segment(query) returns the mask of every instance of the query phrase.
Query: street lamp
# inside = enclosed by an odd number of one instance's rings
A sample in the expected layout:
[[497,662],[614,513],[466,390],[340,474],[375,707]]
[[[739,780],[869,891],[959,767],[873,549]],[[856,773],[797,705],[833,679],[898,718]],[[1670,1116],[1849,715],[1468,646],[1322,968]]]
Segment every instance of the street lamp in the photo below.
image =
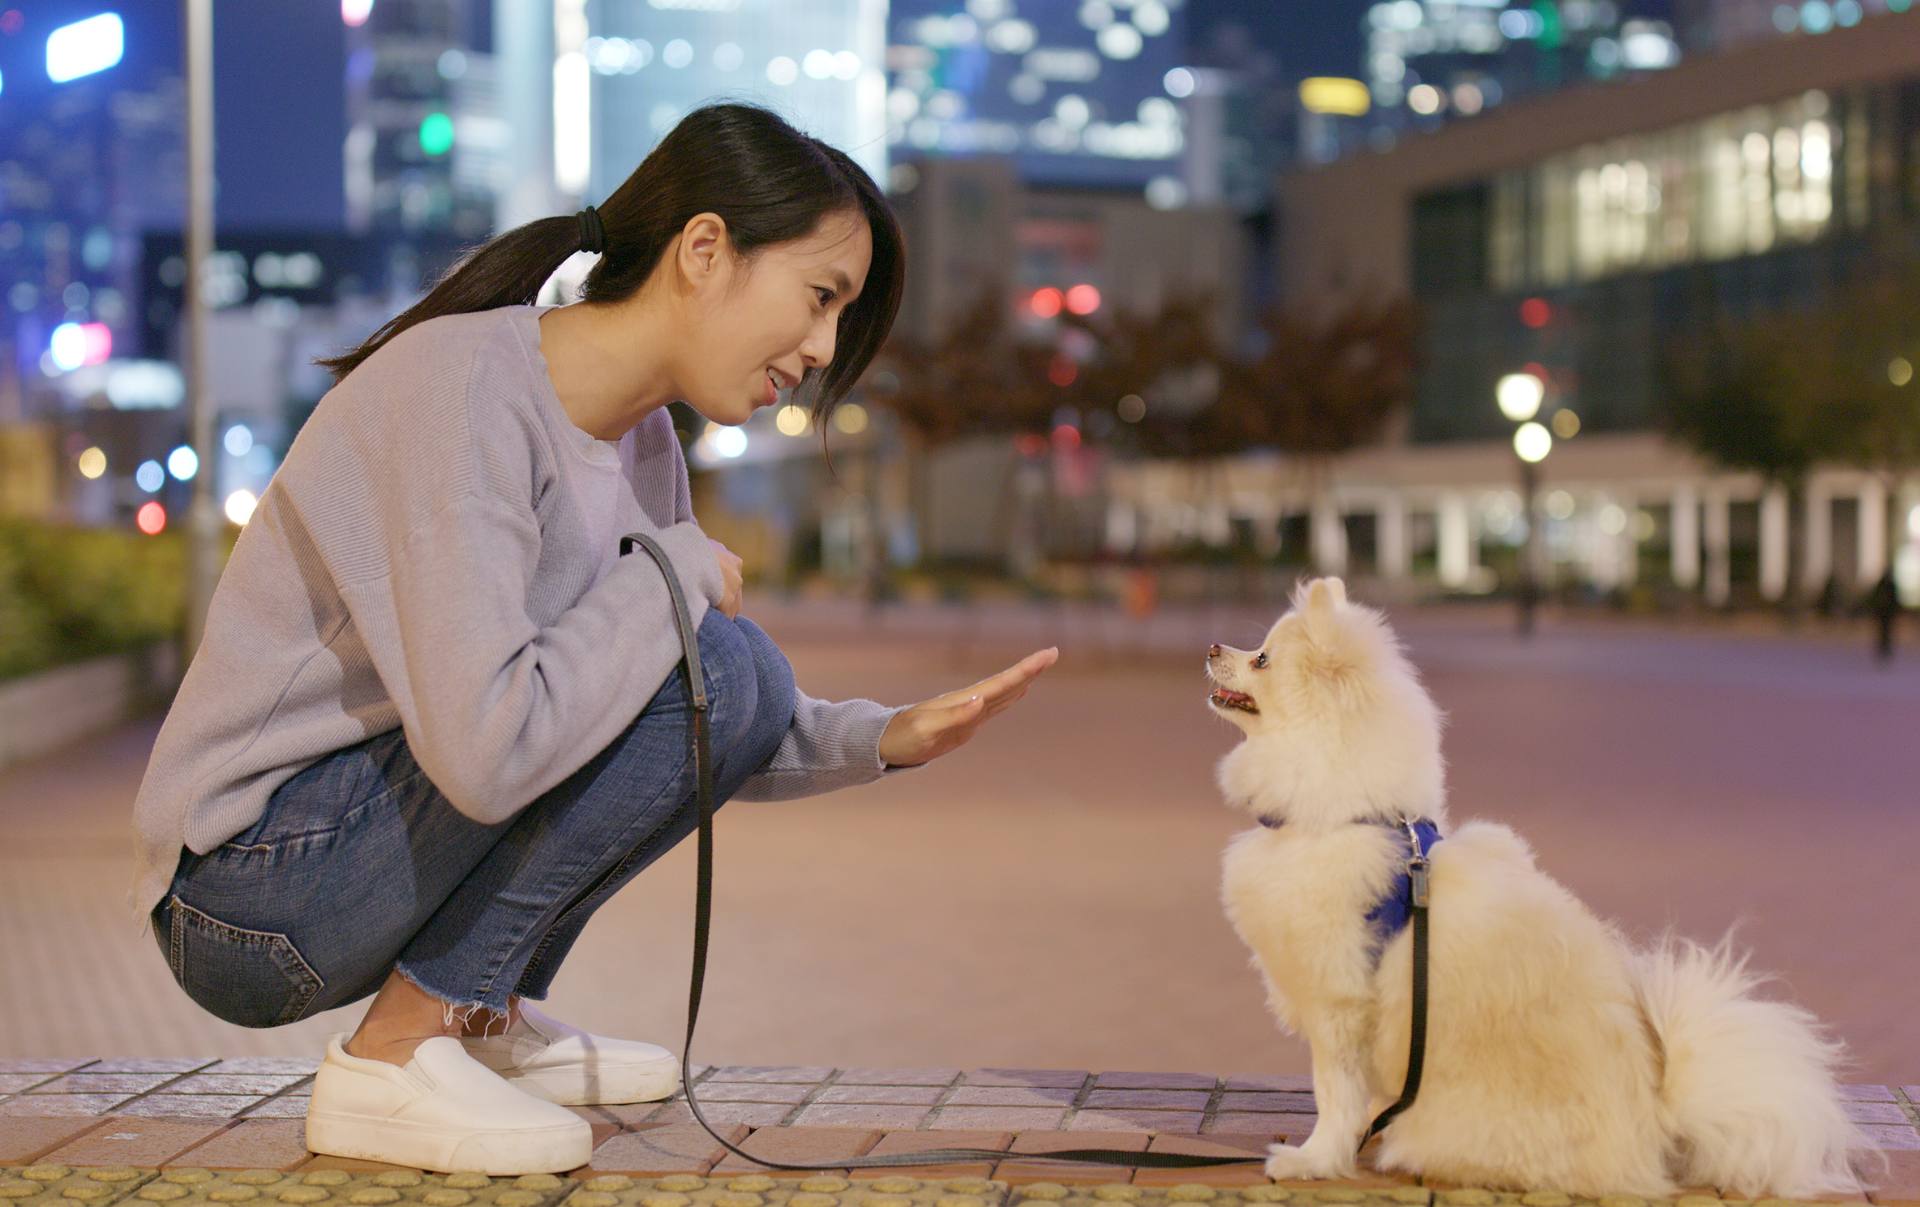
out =
[[1535,374],[1524,372],[1504,375],[1496,385],[1496,399],[1503,416],[1519,425],[1513,435],[1513,446],[1520,469],[1522,508],[1527,527],[1521,557],[1518,611],[1518,630],[1522,636],[1531,636],[1537,594],[1536,573],[1539,527],[1535,498],[1537,493],[1538,466],[1551,450],[1552,436],[1546,427],[1534,420],[1544,398],[1544,383]]

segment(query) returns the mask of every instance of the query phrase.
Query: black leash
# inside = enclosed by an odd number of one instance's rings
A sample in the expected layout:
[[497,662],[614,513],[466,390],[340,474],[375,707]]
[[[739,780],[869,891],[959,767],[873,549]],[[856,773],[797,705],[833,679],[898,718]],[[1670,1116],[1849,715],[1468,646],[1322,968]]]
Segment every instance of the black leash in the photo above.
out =
[[1360,1142],[1359,1149],[1415,1101],[1423,1070],[1427,1015],[1428,875],[1429,870],[1428,851],[1423,848],[1418,828],[1409,820],[1404,823],[1412,847],[1408,865],[1412,935],[1412,990],[1409,1061],[1402,1092],[1398,1100],[1377,1116]]
[[[712,820],[712,777],[709,753],[708,703],[695,630],[681,586],[663,549],[647,534],[635,531],[620,538],[620,555],[626,555],[638,543],[658,564],[669,588],[683,644],[685,669],[693,713],[691,730],[700,812],[695,931],[687,1031],[682,1057],[682,1089],[693,1116],[714,1139],[733,1154],[774,1169],[804,1170],[933,1165],[960,1162],[1023,1160],[1066,1160],[1134,1167],[1199,1167],[1266,1160],[1264,1154],[1221,1157],[1194,1154],[1093,1149],[1072,1149],[1020,1154],[1000,1149],[948,1148],[809,1164],[787,1163],[756,1157],[731,1144],[708,1124],[695,1099],[690,1072],[690,1054],[704,977],[711,900]],[[1416,836],[1416,913],[1415,1048],[1407,1088],[1400,1101],[1373,1124],[1376,1132],[1391,1116],[1411,1102],[1418,1076],[1420,1044],[1424,1036],[1425,861]]]

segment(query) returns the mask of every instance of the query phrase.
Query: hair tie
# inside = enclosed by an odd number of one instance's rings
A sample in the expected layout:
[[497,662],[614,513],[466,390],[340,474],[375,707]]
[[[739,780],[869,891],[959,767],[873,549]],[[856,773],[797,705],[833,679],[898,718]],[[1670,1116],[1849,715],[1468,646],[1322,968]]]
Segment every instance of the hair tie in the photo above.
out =
[[591,205],[578,212],[580,224],[580,241],[579,250],[592,254],[599,254],[604,250],[605,240],[604,226],[596,209]]

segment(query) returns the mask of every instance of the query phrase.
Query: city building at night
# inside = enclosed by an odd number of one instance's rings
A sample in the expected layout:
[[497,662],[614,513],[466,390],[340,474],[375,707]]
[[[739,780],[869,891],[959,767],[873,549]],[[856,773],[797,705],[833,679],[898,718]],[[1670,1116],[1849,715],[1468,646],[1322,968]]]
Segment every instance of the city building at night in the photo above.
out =
[[1627,14],[1617,0],[1561,0],[1551,3],[1509,5],[1506,0],[1380,0],[1367,9],[1365,70],[1374,103],[1369,129],[1376,147],[1390,146],[1393,138],[1409,130],[1428,129],[1451,120],[1471,117],[1510,101],[1585,82],[1669,68],[1680,55],[1669,23]]
[[[1920,594],[1920,481],[1897,485],[1895,507],[1880,476],[1843,467],[1822,467],[1810,480],[1802,513],[1790,514],[1786,491],[1751,474],[1719,473],[1657,431],[1668,381],[1661,354],[1720,315],[1755,315],[1833,297],[1870,257],[1914,257],[1913,225],[1920,199],[1913,157],[1920,116],[1920,18],[1885,13],[1816,38],[1762,40],[1632,82],[1566,89],[1364,155],[1280,179],[1276,273],[1283,296],[1301,305],[1410,294],[1424,311],[1421,362],[1411,413],[1390,442],[1344,460],[1319,509],[1337,511],[1317,560],[1342,565],[1344,532],[1369,548],[1357,568],[1395,579],[1424,562],[1448,585],[1471,586],[1487,551],[1524,533],[1509,421],[1495,405],[1496,382],[1531,365],[1547,382],[1542,416],[1558,436],[1540,470],[1547,494],[1546,543],[1561,574],[1610,590],[1643,581],[1701,593],[1708,601],[1779,598],[1788,588],[1789,544],[1802,589],[1817,590],[1831,575],[1849,596],[1881,575],[1891,547],[1906,598]],[[1306,507],[1279,478],[1247,495]]]
[[1182,190],[1181,156],[1187,140],[1176,101],[1193,94],[1196,82],[1187,70],[1187,23],[1184,5],[1157,0],[1069,3],[970,0],[964,6],[939,0],[895,0],[889,11],[887,138],[897,157],[908,162],[930,156],[997,154],[1013,158],[1022,179],[1038,183]]
[[1802,35],[1817,35],[1853,27],[1869,14],[1886,12],[1901,13],[1912,8],[1911,0],[1716,0],[1675,0],[1674,8],[1679,39],[1686,54],[1726,50],[1748,41]]
[[768,0],[602,0],[590,8],[583,0],[553,0],[556,30],[552,76],[557,181],[562,192],[593,202],[608,196],[687,112],[705,103],[727,99],[763,103],[804,131],[841,149],[878,181],[886,180],[888,161],[883,115],[886,0],[836,0],[799,6]]
[[415,232],[483,239],[492,232],[495,198],[506,183],[509,145],[505,119],[499,109],[492,56],[482,48],[484,0],[350,0],[341,7],[347,35],[345,82],[347,129],[343,152],[347,228],[355,232]]

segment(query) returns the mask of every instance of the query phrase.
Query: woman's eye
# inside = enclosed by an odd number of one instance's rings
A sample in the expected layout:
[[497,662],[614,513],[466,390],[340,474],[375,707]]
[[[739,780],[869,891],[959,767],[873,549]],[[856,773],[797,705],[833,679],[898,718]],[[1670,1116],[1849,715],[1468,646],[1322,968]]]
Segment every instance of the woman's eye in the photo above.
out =
[[1252,664],[1255,669],[1265,669],[1268,664],[1268,655],[1263,651],[1257,655]]
[[834,295],[833,291],[822,287],[815,287],[817,296],[823,306],[831,302]]

